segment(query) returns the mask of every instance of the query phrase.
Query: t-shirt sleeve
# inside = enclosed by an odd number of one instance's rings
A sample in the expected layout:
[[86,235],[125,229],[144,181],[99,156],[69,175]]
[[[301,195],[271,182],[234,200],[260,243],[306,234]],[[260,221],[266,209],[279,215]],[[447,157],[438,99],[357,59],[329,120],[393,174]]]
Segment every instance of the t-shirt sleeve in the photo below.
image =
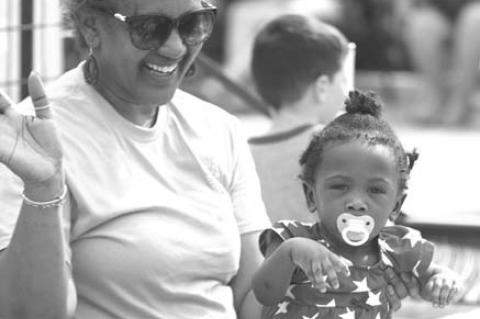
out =
[[240,232],[242,234],[254,231],[258,231],[270,227],[271,224],[267,216],[265,206],[261,197],[260,184],[256,171],[253,159],[244,134],[240,128],[238,121],[234,121],[234,127],[232,136],[233,152],[233,170],[230,188],[235,215]]
[[[20,211],[23,200],[21,195],[23,191],[23,182],[8,169],[4,165],[0,164],[0,251],[8,247],[13,234]],[[70,218],[70,200],[67,200],[67,203],[63,206],[63,213],[62,226],[64,237],[64,249],[66,261],[69,265],[71,260],[70,237],[70,229],[71,225]]]
[[291,238],[298,237],[312,238],[312,224],[289,220],[281,220],[272,225],[274,226],[265,230],[260,234],[259,241],[260,251],[264,256],[271,244],[277,244]]
[[400,272],[413,272],[416,276],[420,276],[426,272],[432,262],[434,250],[434,244],[428,240],[424,239],[419,231],[408,227],[400,226],[393,226],[391,227],[387,227],[381,232],[379,242],[383,253],[385,253],[392,262],[395,269]]

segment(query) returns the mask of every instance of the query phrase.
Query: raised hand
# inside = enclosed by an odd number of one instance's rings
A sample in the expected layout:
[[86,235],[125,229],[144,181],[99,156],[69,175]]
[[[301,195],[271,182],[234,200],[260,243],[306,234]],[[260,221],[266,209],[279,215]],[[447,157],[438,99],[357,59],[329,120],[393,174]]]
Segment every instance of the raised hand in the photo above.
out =
[[322,293],[326,291],[329,286],[335,289],[339,289],[339,282],[337,273],[342,273],[347,276],[350,274],[346,260],[331,252],[323,245],[313,240],[305,238],[294,238],[290,241],[295,241],[291,251],[291,257],[294,264],[302,269],[314,286],[319,289]]
[[[7,166],[10,170],[22,179],[26,188],[30,187],[37,188],[46,185],[57,184],[59,191],[63,185],[62,151],[55,125],[52,118],[52,114],[40,76],[33,71],[28,80],[29,91],[35,110],[35,116],[22,115],[13,109],[10,99],[0,92],[0,162]],[[31,198],[33,199],[44,200],[43,198]]]

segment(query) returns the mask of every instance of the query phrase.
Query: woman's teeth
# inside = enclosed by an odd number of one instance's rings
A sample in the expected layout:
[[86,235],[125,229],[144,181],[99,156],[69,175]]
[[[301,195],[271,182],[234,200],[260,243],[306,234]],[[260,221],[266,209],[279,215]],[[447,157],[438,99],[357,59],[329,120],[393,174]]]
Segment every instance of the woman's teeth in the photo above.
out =
[[171,73],[177,68],[177,64],[176,64],[169,66],[161,66],[149,63],[145,63],[146,67],[151,70],[156,72],[163,73]]

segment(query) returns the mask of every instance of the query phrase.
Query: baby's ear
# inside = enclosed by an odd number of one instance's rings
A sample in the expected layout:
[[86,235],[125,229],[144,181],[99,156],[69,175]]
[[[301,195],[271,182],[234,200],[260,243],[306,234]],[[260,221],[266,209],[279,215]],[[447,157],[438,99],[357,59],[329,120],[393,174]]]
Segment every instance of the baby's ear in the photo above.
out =
[[304,193],[306,200],[308,210],[312,213],[314,213],[316,210],[316,202],[314,192],[314,188],[308,182],[304,181],[302,183]]
[[390,215],[389,219],[393,222],[401,215],[401,209],[404,202],[407,196],[405,193],[401,195],[397,201]]

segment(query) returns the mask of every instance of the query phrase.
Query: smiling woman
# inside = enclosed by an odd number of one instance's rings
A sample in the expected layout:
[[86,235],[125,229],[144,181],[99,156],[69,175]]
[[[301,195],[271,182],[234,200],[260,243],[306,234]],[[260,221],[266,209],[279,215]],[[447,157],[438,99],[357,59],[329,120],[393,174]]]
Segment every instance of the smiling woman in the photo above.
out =
[[256,246],[259,232],[268,224],[252,159],[237,120],[218,108],[179,90],[178,86],[212,30],[216,9],[202,0],[96,0],[78,1],[70,0],[67,7],[80,37],[90,49],[88,58],[56,81],[45,91],[38,74],[32,73],[29,79],[30,98],[13,107],[7,97],[0,93],[0,176],[0,318],[7,318],[245,318],[258,318],[259,307],[250,291],[251,276],[262,259]]

